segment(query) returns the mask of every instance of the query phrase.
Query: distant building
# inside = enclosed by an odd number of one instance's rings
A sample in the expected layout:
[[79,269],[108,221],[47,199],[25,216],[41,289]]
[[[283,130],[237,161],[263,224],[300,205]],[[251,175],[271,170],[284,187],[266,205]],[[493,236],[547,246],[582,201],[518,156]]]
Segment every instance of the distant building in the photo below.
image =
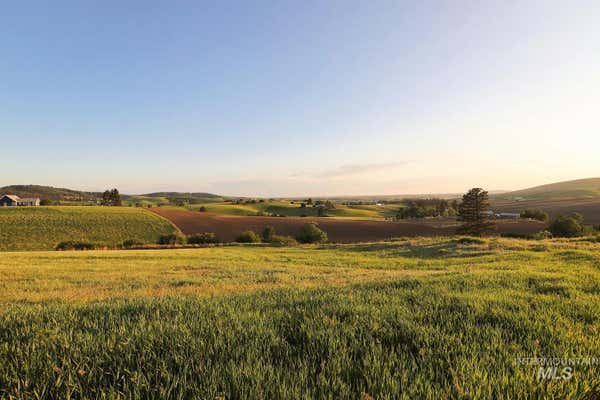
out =
[[0,196],[0,207],[13,206],[13,207],[18,206],[40,206],[40,198],[20,198],[15,195],[7,195]]
[[518,219],[520,218],[520,214],[518,213],[499,213],[495,214],[496,218],[503,219]]
[[488,211],[483,211],[482,213],[485,217],[494,219],[518,219],[521,217],[519,213],[497,213],[491,210],[486,210]]

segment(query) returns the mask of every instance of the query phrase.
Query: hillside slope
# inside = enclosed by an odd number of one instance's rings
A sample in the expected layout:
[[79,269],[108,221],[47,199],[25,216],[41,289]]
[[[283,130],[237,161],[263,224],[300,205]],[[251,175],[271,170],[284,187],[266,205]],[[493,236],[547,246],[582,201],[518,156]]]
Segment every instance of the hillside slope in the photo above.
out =
[[588,178],[584,179],[566,181],[538,186],[530,188],[501,194],[496,197],[506,199],[513,199],[517,198],[532,199],[567,198],[596,197],[600,196],[600,178]]
[[[91,192],[37,185],[10,185],[8,186],[0,187],[0,196],[4,194],[13,194],[23,198],[36,197],[45,200],[49,200],[55,204],[73,205],[90,204],[100,203],[102,196],[102,192]],[[120,193],[124,205],[134,204],[143,205],[170,204],[175,205],[181,203],[195,204],[207,202],[222,201],[223,197],[218,195],[207,193],[167,192],[159,192],[155,193],[133,195]]]
[[147,243],[155,243],[160,235],[171,233],[177,230],[171,223],[155,214],[139,208],[111,207],[88,207],[73,206],[69,207],[0,207],[0,251],[43,250],[53,249],[59,242],[69,240],[92,242],[107,246],[117,246],[127,239],[133,239]]
[[13,194],[23,198],[32,197],[37,197],[41,199],[50,200],[54,202],[84,202],[95,201],[101,198],[101,193],[80,191],[63,188],[57,188],[48,186],[32,185],[9,185],[11,186],[0,187],[0,196],[4,194]]
[[[310,206],[302,208],[299,201],[270,200],[257,202],[238,204],[230,202],[219,202],[188,206],[188,209],[196,211],[203,207],[206,211],[218,214],[248,216],[254,216],[258,214],[271,215],[281,215],[289,217],[302,217],[300,216],[314,217],[318,216],[318,208]],[[395,205],[376,206],[376,205],[349,205],[336,204],[335,208],[326,210],[325,214],[331,217],[342,218],[365,219],[382,219],[393,216],[397,213],[399,206]]]

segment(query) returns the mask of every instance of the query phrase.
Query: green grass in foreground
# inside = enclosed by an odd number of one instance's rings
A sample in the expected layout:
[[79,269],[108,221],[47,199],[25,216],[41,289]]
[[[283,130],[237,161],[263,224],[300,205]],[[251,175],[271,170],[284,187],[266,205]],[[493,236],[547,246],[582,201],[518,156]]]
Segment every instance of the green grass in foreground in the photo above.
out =
[[5,253],[0,260],[2,294],[0,318],[0,397],[31,398],[345,398],[523,398],[595,398],[600,392],[600,366],[575,366],[571,380],[537,380],[538,367],[514,364],[515,357],[600,357],[600,245],[591,243],[568,241],[531,242],[515,240],[493,239],[478,245],[461,244],[448,239],[419,239],[390,243],[290,248],[232,247],[169,251],[141,251]]
[[0,207],[0,251],[33,250],[46,250],[53,249],[59,242],[68,240],[92,242],[104,246],[113,246],[120,245],[125,239],[134,239],[147,243],[155,243],[160,235],[171,233],[176,230],[169,222],[155,214],[142,209],[121,207],[74,206],[64,207]]

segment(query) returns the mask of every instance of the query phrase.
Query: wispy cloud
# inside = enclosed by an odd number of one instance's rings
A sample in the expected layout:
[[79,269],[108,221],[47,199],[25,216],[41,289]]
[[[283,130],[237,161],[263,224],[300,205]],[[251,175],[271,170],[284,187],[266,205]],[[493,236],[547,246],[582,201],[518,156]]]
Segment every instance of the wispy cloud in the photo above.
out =
[[308,173],[304,172],[300,172],[292,175],[292,177],[328,178],[348,177],[368,173],[374,173],[396,168],[408,164],[406,160],[401,162],[377,163],[355,164],[351,164],[343,165],[335,169],[321,171]]

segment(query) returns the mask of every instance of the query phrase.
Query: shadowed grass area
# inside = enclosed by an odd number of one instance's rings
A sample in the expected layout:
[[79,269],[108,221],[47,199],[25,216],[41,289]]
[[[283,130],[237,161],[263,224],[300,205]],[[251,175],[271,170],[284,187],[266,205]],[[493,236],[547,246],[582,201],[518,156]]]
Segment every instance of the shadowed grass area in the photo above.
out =
[[[395,243],[279,248],[236,247],[181,250],[81,252],[75,253],[5,253],[0,260],[0,397],[31,398],[103,397],[108,398],[362,398],[594,398],[600,387],[600,365],[575,365],[571,380],[539,380],[537,366],[515,363],[517,357],[600,357],[600,270],[595,258],[600,252],[599,244],[570,241],[546,241],[539,243],[510,239],[486,239],[483,243],[463,244],[447,239],[412,239]],[[531,248],[543,243],[545,250]],[[449,253],[436,257],[440,249]]]

